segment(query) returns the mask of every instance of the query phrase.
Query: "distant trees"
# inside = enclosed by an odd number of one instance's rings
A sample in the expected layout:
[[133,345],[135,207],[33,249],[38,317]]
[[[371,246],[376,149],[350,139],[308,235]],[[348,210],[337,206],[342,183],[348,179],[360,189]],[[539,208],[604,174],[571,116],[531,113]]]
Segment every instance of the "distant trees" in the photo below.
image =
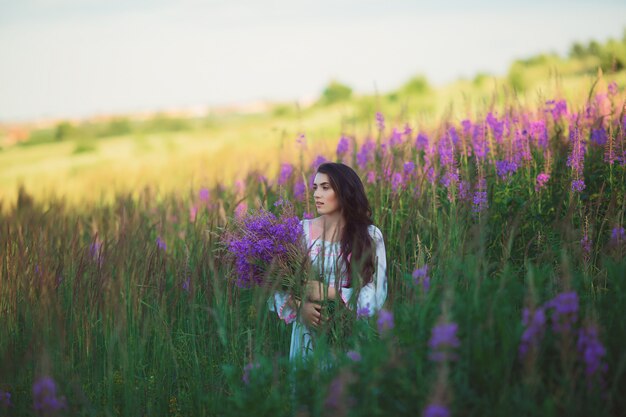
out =
[[321,104],[330,104],[342,101],[349,100],[352,96],[353,91],[350,87],[335,80],[332,80],[326,87],[323,91],[322,95],[320,100]]

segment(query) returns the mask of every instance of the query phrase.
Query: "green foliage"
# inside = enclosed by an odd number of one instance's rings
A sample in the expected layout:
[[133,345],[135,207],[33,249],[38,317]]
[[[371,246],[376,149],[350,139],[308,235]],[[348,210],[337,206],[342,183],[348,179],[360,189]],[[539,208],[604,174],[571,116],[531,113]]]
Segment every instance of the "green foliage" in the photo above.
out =
[[323,104],[331,104],[348,100],[352,97],[352,89],[348,86],[339,82],[340,81],[333,80],[326,86],[322,93],[320,101]]
[[427,94],[431,92],[431,88],[426,77],[422,75],[418,75],[413,77],[406,82],[400,89],[403,93],[410,95],[414,95],[418,96],[422,95]]

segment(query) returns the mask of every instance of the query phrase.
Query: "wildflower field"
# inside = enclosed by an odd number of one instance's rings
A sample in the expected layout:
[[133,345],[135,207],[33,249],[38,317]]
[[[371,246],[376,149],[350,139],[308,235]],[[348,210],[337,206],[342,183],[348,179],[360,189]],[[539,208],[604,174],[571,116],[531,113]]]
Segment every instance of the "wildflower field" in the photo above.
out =
[[[118,194],[112,203],[86,203],[78,208],[60,199],[41,201],[21,190],[16,203],[0,214],[0,415],[153,416],[248,415],[299,416],[503,416],[622,416],[626,407],[626,231],[626,121],[624,84],[598,82],[583,103],[571,103],[557,96],[531,108],[514,100],[473,111],[464,118],[443,118],[432,127],[415,126],[406,115],[371,113],[370,132],[361,136],[346,128],[332,153],[318,155],[304,135],[296,139],[300,157],[281,161],[278,175],[252,170],[233,186],[217,185],[160,195],[148,187],[138,195]],[[385,308],[370,319],[359,318],[341,350],[320,342],[312,360],[294,369],[288,361],[290,330],[267,306],[268,289],[240,286],[223,238],[233,220],[263,208],[277,214],[288,200],[301,218],[315,216],[309,189],[316,167],[325,160],[341,161],[355,168],[363,179],[377,225],[385,237],[389,291]]]

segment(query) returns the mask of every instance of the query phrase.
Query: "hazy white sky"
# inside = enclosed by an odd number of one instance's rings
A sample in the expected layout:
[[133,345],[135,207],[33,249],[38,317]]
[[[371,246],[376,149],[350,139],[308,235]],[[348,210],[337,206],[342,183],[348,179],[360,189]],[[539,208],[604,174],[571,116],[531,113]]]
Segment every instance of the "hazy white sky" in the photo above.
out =
[[461,76],[471,77],[480,71],[503,75],[512,61],[540,52],[566,53],[572,42],[621,38],[626,28],[626,2],[604,0],[547,2],[534,0],[518,1],[446,1],[434,2],[387,0],[205,0],[0,0],[0,121],[14,121],[44,117],[78,117],[102,113],[157,109],[168,107],[224,104],[268,99],[290,100],[317,95],[331,78],[350,84],[357,92],[385,91],[397,87],[414,74],[424,74],[433,83],[443,83]]

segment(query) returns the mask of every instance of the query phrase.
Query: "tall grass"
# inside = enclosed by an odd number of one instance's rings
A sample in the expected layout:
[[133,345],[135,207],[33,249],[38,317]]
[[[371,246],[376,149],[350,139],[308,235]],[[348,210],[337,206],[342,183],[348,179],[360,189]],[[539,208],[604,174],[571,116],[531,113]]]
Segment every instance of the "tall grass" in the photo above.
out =
[[[617,415],[624,412],[626,385],[626,326],[623,319],[626,303],[626,243],[618,232],[624,224],[626,182],[623,95],[593,91],[585,108],[570,108],[562,115],[550,105],[535,111],[512,103],[488,110],[466,123],[445,119],[432,131],[404,131],[404,122],[373,129],[368,137],[351,137],[350,151],[325,157],[351,163],[363,177],[374,212],[374,221],[384,234],[387,252],[389,292],[386,308],[395,314],[392,331],[378,331],[375,318],[359,321],[348,343],[352,354],[327,346],[323,338],[311,361],[294,366],[287,361],[290,329],[267,309],[265,290],[237,288],[220,239],[231,217],[262,206],[272,210],[278,198],[289,198],[300,213],[311,212],[310,204],[295,191],[315,173],[309,155],[302,154],[292,174],[283,184],[256,171],[234,186],[163,195],[150,188],[135,196],[118,194],[113,203],[76,208],[59,199],[38,202],[22,189],[16,204],[0,217],[0,390],[11,393],[11,404],[0,408],[5,415],[35,415],[32,385],[42,376],[52,376],[67,404],[58,415],[112,416],[121,415],[417,415],[435,402],[449,408],[454,415]],[[519,355],[523,308],[534,311],[556,296],[572,290],[579,296],[579,311],[569,331],[557,332],[547,323],[543,338],[528,356]],[[595,324],[607,353],[599,359],[608,366],[600,378],[587,379],[584,355],[578,350],[579,329]],[[449,360],[437,363],[429,359],[431,333],[436,323],[457,323],[460,345]],[[584,168],[571,166],[575,127],[585,145]],[[429,287],[411,277],[413,270],[428,265]],[[548,142],[543,142],[532,122],[545,125]],[[591,130],[603,128],[608,140],[601,145]],[[361,153],[366,140],[376,143],[367,159]],[[584,179],[585,189],[575,192],[571,181]],[[548,172],[551,178],[541,187],[536,176]],[[502,161],[518,164],[506,174]],[[490,149],[480,157],[480,140]],[[428,140],[415,140],[418,133],[426,134]]]

